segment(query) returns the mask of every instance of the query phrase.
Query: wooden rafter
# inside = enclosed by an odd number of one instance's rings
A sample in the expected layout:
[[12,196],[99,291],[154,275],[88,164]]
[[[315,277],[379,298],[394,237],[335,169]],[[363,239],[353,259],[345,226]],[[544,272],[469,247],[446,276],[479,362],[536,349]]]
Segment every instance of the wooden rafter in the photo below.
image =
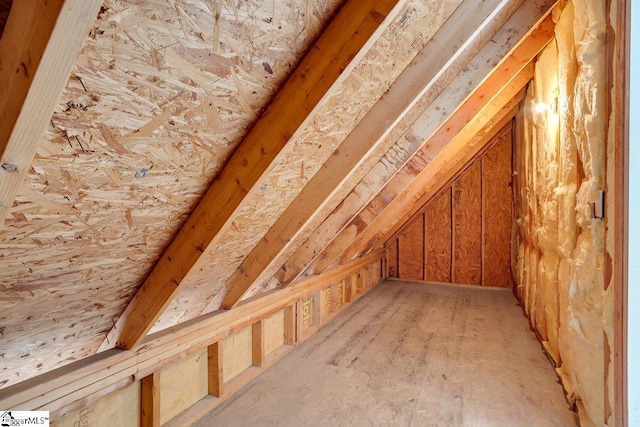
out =
[[14,2],[0,42],[0,80],[3,85],[0,97],[0,228],[2,226],[14,201],[20,185],[26,174],[67,81],[77,55],[99,10],[101,0],[31,0]]
[[492,118],[507,106],[507,112],[512,110],[522,97],[518,95],[533,76],[533,64],[529,64],[514,77],[507,84],[497,95],[490,100],[475,117],[458,131],[453,139],[446,137],[447,145],[384,210],[380,215],[376,217],[358,237],[342,254],[340,259],[345,260],[362,251],[367,251],[373,246],[381,246],[395,235],[404,224],[406,219],[414,216],[420,209],[458,170],[468,162],[469,158],[476,154],[489,139],[482,135],[482,129],[486,127]]
[[[452,137],[470,121],[473,116],[515,75],[532,60],[553,35],[554,26],[550,17],[543,19],[549,14],[552,4],[547,4],[546,12],[538,11],[538,16],[530,16],[530,13],[520,14],[521,18],[514,17],[513,23],[504,26],[525,25],[520,19],[524,18],[529,20],[526,25],[532,28],[483,82],[452,116],[440,126],[438,130],[429,137],[421,150],[420,157],[427,160],[433,159]],[[301,254],[296,253],[287,264],[287,275],[294,277],[310,265],[309,272],[317,274],[326,268],[355,240],[356,244],[367,236],[359,237],[370,220],[357,214],[350,222],[336,221],[323,228],[322,232],[314,237],[320,241],[320,246],[313,242],[306,244],[311,250],[305,247]],[[399,173],[385,186],[380,187],[377,195],[369,203],[386,205],[405,187],[407,183],[417,172],[409,173]],[[419,171],[424,161],[410,162],[403,169]],[[336,236],[332,239],[327,239],[327,236]]]
[[[439,79],[455,60],[471,58],[475,52],[473,46],[479,44],[478,39],[488,40],[501,21],[506,21],[513,8],[513,1],[495,0],[478,5],[475,1],[468,0],[459,7],[397,79],[386,94],[378,101],[338,148],[258,243],[228,281],[227,292],[222,304],[223,309],[235,306],[266,269],[271,269],[280,256],[294,243],[304,229],[309,226],[332,198],[349,180],[366,159],[370,157],[378,147],[387,141],[387,137],[428,91],[441,84]],[[493,30],[484,32],[487,27]]]
[[[383,245],[386,245],[400,236],[408,225],[424,212],[429,204],[451,185],[464,171],[486,152],[494,138],[514,117],[518,113],[521,102],[524,98],[526,91],[522,89],[492,117],[482,130],[468,139],[468,135],[457,138],[442,151],[442,156],[434,160],[434,166],[430,168],[433,175],[428,189],[414,205],[415,211],[408,218],[401,227],[396,230],[390,237],[384,239]],[[450,159],[449,164],[440,160],[446,158]],[[438,165],[443,166],[438,169]]]
[[309,52],[208,190],[183,227],[177,234],[107,336],[100,348],[102,350],[115,346],[130,349],[143,339],[185,282],[196,269],[203,256],[231,226],[236,214],[241,211],[249,193],[258,190],[257,184],[267,171],[276,157],[292,138],[314,115],[319,108],[353,69],[359,60],[380,35],[401,7],[402,0],[381,0],[370,2],[350,0],[339,12],[327,29]]
[[57,413],[77,409],[76,404],[84,405],[87,400],[103,396],[111,391],[125,387],[132,382],[148,377],[164,366],[187,354],[206,348],[227,336],[230,331],[236,331],[251,325],[261,318],[265,318],[325,288],[329,285],[350,276],[373,263],[378,263],[385,256],[382,250],[327,272],[323,275],[305,279],[285,289],[279,290],[244,301],[232,310],[214,312],[166,330],[151,334],[138,346],[131,351],[109,350],[55,370],[0,390],[0,407],[51,411],[53,416]]

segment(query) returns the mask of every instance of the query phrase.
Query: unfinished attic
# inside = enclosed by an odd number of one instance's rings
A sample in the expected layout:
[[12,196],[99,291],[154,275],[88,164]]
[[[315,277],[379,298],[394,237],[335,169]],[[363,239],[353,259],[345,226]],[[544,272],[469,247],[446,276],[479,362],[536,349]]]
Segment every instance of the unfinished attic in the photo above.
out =
[[625,362],[625,186],[628,1],[608,0],[321,0],[0,0],[0,164],[0,411],[47,411],[52,426],[313,425],[628,425]]

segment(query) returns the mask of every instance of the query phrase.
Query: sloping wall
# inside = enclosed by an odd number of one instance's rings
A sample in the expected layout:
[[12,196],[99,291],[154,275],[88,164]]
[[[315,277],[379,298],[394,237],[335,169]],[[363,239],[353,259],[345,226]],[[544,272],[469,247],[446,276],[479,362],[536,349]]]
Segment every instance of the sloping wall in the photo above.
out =
[[399,236],[388,247],[389,276],[403,279],[433,281],[505,287],[512,286],[510,252],[510,241],[512,222],[512,127],[510,123],[497,133],[487,145],[488,149],[480,156],[469,164],[458,176],[424,207],[420,213],[406,224]]
[[[611,414],[610,404],[605,394],[605,362],[607,331],[604,324],[612,305],[610,292],[605,292],[605,221],[594,217],[594,204],[598,190],[605,190],[606,115],[605,94],[605,43],[606,25],[605,2],[601,0],[576,0],[568,3],[557,17],[556,38],[539,57],[533,83],[529,88],[523,111],[517,120],[515,170],[516,211],[518,227],[517,292],[531,321],[557,365],[557,371],[571,400],[576,401],[583,425],[605,425]],[[535,111],[537,103],[549,104],[549,111]]]

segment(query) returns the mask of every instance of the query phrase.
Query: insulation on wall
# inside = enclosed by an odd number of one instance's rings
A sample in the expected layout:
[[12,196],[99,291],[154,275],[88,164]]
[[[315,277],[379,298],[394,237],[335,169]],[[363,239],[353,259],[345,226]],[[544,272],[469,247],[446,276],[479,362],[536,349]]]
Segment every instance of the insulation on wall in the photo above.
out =
[[511,272],[511,251],[510,244],[512,224],[512,128],[510,124],[498,132],[489,142],[485,151],[458,174],[450,184],[425,205],[424,209],[404,225],[398,238],[388,244],[389,276],[403,279],[472,284],[488,286],[508,287],[512,285]]
[[[611,414],[605,394],[603,315],[609,310],[605,307],[604,290],[604,221],[593,216],[593,204],[597,190],[604,190],[606,109],[605,104],[605,43],[606,25],[605,2],[601,0],[576,0],[566,4],[561,13],[557,11],[556,41],[547,47],[538,60],[533,84],[529,87],[523,114],[518,118],[515,162],[516,180],[516,210],[518,229],[517,292],[533,325],[544,341],[544,345],[557,364],[557,371],[570,398],[576,401],[583,425],[607,425]],[[545,112],[535,108],[542,103],[547,106]]]

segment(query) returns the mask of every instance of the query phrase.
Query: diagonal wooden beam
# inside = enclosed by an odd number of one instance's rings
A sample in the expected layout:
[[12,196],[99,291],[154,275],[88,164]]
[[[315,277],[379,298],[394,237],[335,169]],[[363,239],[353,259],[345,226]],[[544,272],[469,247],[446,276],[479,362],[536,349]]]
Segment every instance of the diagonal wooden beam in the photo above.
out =
[[[430,169],[433,174],[428,189],[414,205],[403,225],[399,228],[389,237],[381,237],[382,246],[386,245],[401,235],[408,224],[409,224],[425,211],[430,202],[439,196],[441,192],[449,187],[464,171],[470,165],[486,152],[495,136],[513,119],[520,109],[520,104],[526,93],[526,89],[521,89],[486,125],[481,131],[472,136],[470,140],[466,138],[457,138],[441,152],[442,156],[434,159],[434,166]],[[446,162],[441,159],[450,160]]]
[[530,63],[488,102],[480,112],[452,138],[448,138],[448,143],[438,154],[416,177],[368,226],[351,244],[341,255],[340,262],[350,258],[355,254],[368,250],[372,247],[382,246],[386,242],[405,224],[406,219],[413,216],[458,170],[465,164],[467,159],[481,149],[483,138],[478,138],[478,134],[490,123],[491,119],[508,105],[507,112],[512,110],[514,106],[521,98],[514,100],[533,76],[533,64]]
[[[547,13],[538,11],[539,15],[531,17],[530,12],[522,14],[509,25],[505,25],[505,34],[510,38],[514,37],[508,29],[516,25],[523,25],[522,16],[529,20],[527,26],[530,30],[524,32],[521,40],[505,57],[485,80],[450,118],[436,130],[426,132],[417,130],[412,134],[425,136],[426,143],[420,150],[417,160],[410,160],[403,168],[403,172],[397,174],[377,188],[377,195],[373,194],[370,183],[349,195],[343,206],[328,218],[327,222],[318,229],[299,251],[295,253],[280,271],[283,284],[305,271],[305,274],[317,274],[331,264],[353,240],[365,229],[367,225],[408,183],[428,161],[433,158],[454,135],[515,75],[532,60],[553,36],[554,24],[548,15],[551,5],[547,5]],[[425,115],[423,121],[425,123],[432,119],[429,115]],[[368,205],[367,207],[356,211],[354,207]],[[342,234],[349,234],[351,238],[343,238]],[[442,95],[448,97],[445,90]],[[373,178],[368,182],[376,182]]]
[[66,83],[77,55],[99,10],[102,0],[30,0],[26,1],[14,1],[0,43],[0,80],[4,88],[0,92],[0,228],[2,227],[30,165]]
[[[473,57],[480,39],[488,40],[499,27],[499,23],[507,20],[514,7],[514,1],[494,0],[479,4],[474,0],[465,0],[424,47],[418,55],[396,80],[382,98],[375,104],[272,226],[229,279],[222,307],[228,309],[236,305],[266,270],[271,269],[280,256],[294,243],[300,234],[329,202],[379,146],[386,142],[386,138],[428,91],[445,84],[441,78],[449,67],[456,61]],[[484,32],[486,28],[493,30]]]
[[99,350],[115,347],[130,349],[142,340],[189,277],[196,269],[202,257],[230,227],[235,216],[244,206],[245,197],[268,171],[273,161],[299,129],[303,128],[356,65],[400,10],[406,0],[387,0],[367,1],[351,0],[344,5],[289,79],[220,173],[137,292],[105,339]]

